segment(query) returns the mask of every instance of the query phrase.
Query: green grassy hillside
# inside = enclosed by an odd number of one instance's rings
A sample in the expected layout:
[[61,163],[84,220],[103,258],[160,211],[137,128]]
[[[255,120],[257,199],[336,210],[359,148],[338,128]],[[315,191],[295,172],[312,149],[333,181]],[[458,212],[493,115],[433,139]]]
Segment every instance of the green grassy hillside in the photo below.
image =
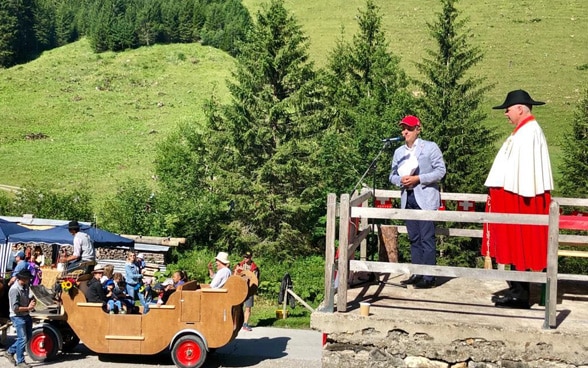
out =
[[[507,92],[519,88],[528,90],[535,99],[547,102],[546,106],[537,108],[535,113],[546,134],[555,166],[559,161],[562,134],[570,122],[582,89],[588,85],[588,0],[525,0],[521,1],[503,0],[482,1],[462,0],[457,5],[473,34],[471,43],[480,47],[486,57],[471,71],[474,75],[487,77],[489,83],[496,83],[496,87],[487,95],[488,125],[497,128],[505,138],[512,129],[506,122],[501,111],[492,111],[491,107],[502,103]],[[435,46],[428,33],[427,22],[433,22],[441,8],[439,0],[375,0],[383,16],[383,27],[390,43],[390,50],[402,58],[401,64],[411,77],[420,77],[414,65],[426,56],[426,49]],[[344,26],[343,38],[349,41],[357,29],[355,17],[360,9],[365,9],[365,0],[286,0],[286,5],[302,25],[305,32],[310,38],[310,54],[319,67],[324,65]],[[244,4],[255,14],[266,0],[243,0]]]
[[[162,45],[119,53],[93,54],[86,39],[73,44],[47,52],[31,63],[0,71],[0,183],[19,186],[33,181],[49,188],[68,188],[87,184],[100,196],[114,193],[118,181],[130,177],[151,181],[155,144],[182,121],[202,122],[202,104],[215,89],[222,98],[228,98],[225,82],[235,61],[222,51],[198,45]],[[577,102],[588,80],[588,0],[529,0],[514,2],[510,0],[476,1],[463,0],[457,5],[469,19],[468,25],[473,31],[472,44],[480,45],[486,58],[471,72],[497,85],[487,96],[488,125],[497,129],[505,137],[511,130],[500,111],[489,110],[492,105],[501,104],[507,91],[519,88],[527,89],[535,99],[546,101],[547,105],[536,109],[536,114],[550,144],[554,167],[558,164],[563,135],[569,125]],[[434,46],[427,32],[426,23],[434,20],[440,6],[437,0],[376,0],[382,10],[384,26],[393,52],[402,58],[402,65],[411,77],[419,77],[413,64],[425,56],[425,50]],[[287,0],[286,4],[302,25],[310,40],[310,53],[317,66],[324,66],[329,53],[344,30],[343,37],[349,40],[357,28],[355,17],[359,8],[364,8],[363,0],[334,1]],[[244,0],[245,5],[255,13],[265,0]],[[46,139],[26,139],[27,134],[46,134]]]
[[[3,119],[0,134],[0,183],[20,186],[32,182],[55,189],[86,185],[99,194],[114,193],[118,181],[128,178],[150,179],[153,174],[153,161],[156,143],[163,138],[180,122],[192,121],[201,122],[204,117],[202,104],[215,90],[223,96],[227,96],[225,81],[234,62],[227,54],[215,49],[194,44],[156,46],[119,53],[93,54],[86,39],[48,52],[31,63],[0,71],[0,115]],[[29,135],[46,135],[45,139],[26,139]]]

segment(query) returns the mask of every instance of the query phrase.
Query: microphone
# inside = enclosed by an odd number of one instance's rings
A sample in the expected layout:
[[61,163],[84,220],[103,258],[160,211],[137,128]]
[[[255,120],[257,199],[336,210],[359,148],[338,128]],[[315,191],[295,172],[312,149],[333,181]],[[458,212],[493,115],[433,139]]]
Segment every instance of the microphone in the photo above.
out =
[[400,141],[404,141],[406,139],[402,136],[398,136],[400,137],[394,137],[382,139],[382,142],[387,143]]

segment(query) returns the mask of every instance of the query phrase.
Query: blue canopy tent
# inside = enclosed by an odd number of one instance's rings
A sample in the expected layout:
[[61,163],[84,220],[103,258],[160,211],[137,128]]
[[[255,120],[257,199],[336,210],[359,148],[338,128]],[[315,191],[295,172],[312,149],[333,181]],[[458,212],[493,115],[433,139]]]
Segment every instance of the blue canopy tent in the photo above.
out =
[[19,225],[12,222],[0,219],[0,274],[4,274],[10,261],[11,257],[11,248],[7,246],[8,241],[8,237],[13,234],[32,231],[30,229]]
[[[36,230],[15,234],[9,236],[9,242],[22,243],[38,243],[53,244],[52,263],[56,263],[56,258],[59,252],[59,245],[73,245],[73,237],[69,231],[68,225],[62,225],[46,230]],[[126,238],[110,232],[94,227],[87,225],[81,225],[80,231],[87,233],[93,241],[95,248],[104,247],[113,247],[134,248],[134,240]]]
[[31,231],[30,229],[8,221],[0,219],[0,244],[4,244],[7,243],[8,237],[13,234]]
[[[12,235],[8,238],[10,242],[35,243],[57,244],[66,245],[73,245],[73,237],[70,232],[67,225],[63,225],[45,230],[37,230],[29,231]],[[93,241],[95,247],[133,247],[135,241],[95,227],[82,225],[80,231],[87,233]]]

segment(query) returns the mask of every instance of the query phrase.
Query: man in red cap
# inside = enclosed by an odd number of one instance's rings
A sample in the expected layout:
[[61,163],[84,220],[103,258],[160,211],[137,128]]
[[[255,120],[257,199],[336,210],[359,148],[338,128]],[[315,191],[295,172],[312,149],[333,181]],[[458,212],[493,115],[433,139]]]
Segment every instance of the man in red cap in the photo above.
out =
[[[248,270],[254,273],[259,280],[260,273],[259,268],[256,264],[252,259],[252,251],[246,251],[243,255],[243,260],[235,266],[235,271],[237,273],[241,270]],[[254,295],[250,295],[244,303],[244,321],[242,329],[248,331],[252,331],[252,329],[248,323],[251,313],[251,309],[254,304]]]
[[[554,187],[550,161],[546,139],[542,130],[532,114],[532,106],[545,104],[535,100],[524,90],[516,90],[508,93],[504,103],[492,109],[505,109],[505,115],[511,124],[515,126],[514,130],[501,147],[495,159],[485,184],[489,189],[486,211],[497,213],[548,214],[551,199],[550,192]],[[519,271],[530,270],[540,271],[546,268],[548,232],[548,226],[508,224],[488,224],[484,226],[482,248],[482,253],[496,258],[498,264],[511,264],[514,269]],[[496,307],[529,308],[529,283],[519,282],[509,282],[509,291],[504,295],[492,297]]]
[[[392,169],[389,178],[391,183],[401,188],[401,205],[402,209],[429,210],[438,210],[440,203],[439,181],[445,176],[446,168],[442,153],[436,143],[418,138],[421,131],[421,121],[415,116],[410,115],[403,118],[400,123],[405,144],[395,150],[392,161]],[[435,223],[430,221],[406,220],[406,225],[411,247],[411,260],[413,264],[436,265],[436,250]],[[435,280],[433,276],[412,274],[410,278],[401,282],[403,284],[413,284],[415,288],[430,288],[435,286]]]

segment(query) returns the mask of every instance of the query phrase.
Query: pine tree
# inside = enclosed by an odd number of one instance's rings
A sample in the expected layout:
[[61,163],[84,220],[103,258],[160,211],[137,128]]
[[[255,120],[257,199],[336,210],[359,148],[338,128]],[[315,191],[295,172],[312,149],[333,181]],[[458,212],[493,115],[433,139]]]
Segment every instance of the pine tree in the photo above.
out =
[[[365,10],[359,10],[358,20],[359,30],[350,44],[340,41],[330,56],[326,73],[327,94],[332,115],[330,130],[336,131],[339,135],[329,134],[325,135],[325,139],[336,139],[340,143],[332,146],[327,142],[322,143],[325,148],[330,146],[339,152],[324,152],[327,156],[341,155],[340,159],[333,163],[347,162],[346,168],[339,166],[344,171],[337,171],[337,178],[324,177],[327,181],[331,180],[329,187],[339,192],[353,190],[349,186],[351,182],[355,182],[367,168],[382,147],[381,139],[399,133],[396,122],[409,110],[412,104],[412,98],[407,91],[408,79],[399,65],[400,59],[388,50],[389,44],[382,29],[379,9],[372,0],[367,0]],[[388,185],[389,165],[389,153],[380,159],[375,177],[376,187],[384,187]],[[341,149],[351,144],[351,152]],[[348,179],[344,181],[339,180],[341,175]],[[370,179],[366,184],[370,186],[374,185]],[[339,188],[343,184],[346,188]]]
[[437,50],[426,50],[430,58],[416,65],[426,80],[416,82],[423,92],[419,116],[424,125],[423,136],[436,142],[443,153],[447,168],[447,174],[443,182],[443,189],[448,192],[470,192],[479,193],[486,192],[483,183],[490,166],[490,161],[494,154],[493,145],[497,135],[484,126],[485,113],[480,108],[484,94],[493,87],[485,83],[485,78],[472,76],[472,69],[484,56],[478,47],[470,45],[468,41],[472,38],[471,31],[465,28],[466,20],[458,20],[459,12],[455,6],[458,0],[441,0],[443,8],[436,21],[428,25],[431,35],[437,43]]
[[318,148],[312,138],[316,133],[316,117],[321,108],[313,94],[315,90],[315,74],[308,59],[307,37],[303,35],[301,28],[285,8],[283,0],[272,0],[257,16],[257,21],[247,41],[241,45],[236,68],[229,86],[233,100],[231,104],[224,106],[211,105],[209,112],[209,125],[213,133],[209,146],[210,152],[208,164],[216,166],[217,189],[223,192],[227,201],[233,200],[235,204],[234,220],[227,230],[238,234],[226,242],[240,246],[251,246],[257,244],[255,248],[265,253],[287,258],[308,253],[310,249],[310,230],[318,220],[310,210],[308,197],[314,195],[315,169],[309,163],[310,158]]
[[0,1],[0,66],[8,67],[27,60],[37,52],[37,43],[35,38],[34,23],[34,17],[35,5],[32,0],[24,0],[20,1]]
[[18,18],[15,10],[12,5],[12,2],[2,1],[0,4],[0,66],[7,67],[14,65],[16,62],[16,44],[18,41]]
[[68,1],[62,1],[57,6],[56,10],[55,29],[57,46],[61,46],[74,41],[79,37],[79,31],[76,20],[76,11],[78,10],[75,5]]
[[[420,103],[419,116],[423,124],[423,138],[435,141],[443,153],[448,172],[442,182],[442,189],[447,192],[484,193],[486,189],[483,184],[490,167],[490,161],[495,153],[493,145],[497,135],[484,126],[485,113],[479,109],[484,95],[493,86],[485,84],[485,78],[472,76],[471,68],[479,62],[483,56],[479,48],[470,44],[471,31],[465,27],[467,20],[458,20],[459,12],[455,6],[458,0],[441,0],[442,10],[437,16],[436,22],[428,25],[431,35],[437,43],[437,49],[427,51],[429,58],[416,65],[426,79],[417,82],[423,93]],[[438,257],[438,263],[445,264],[475,266],[476,258],[479,254],[479,241],[475,239],[441,237],[439,247],[444,257]],[[451,202],[448,207],[453,208]]]
[[559,168],[562,175],[559,185],[559,192],[566,197],[575,197],[584,198],[588,196],[588,177],[586,174],[588,171],[588,89],[585,89],[582,99],[580,100],[571,125],[571,133],[566,135],[566,144],[562,144],[562,162]]

